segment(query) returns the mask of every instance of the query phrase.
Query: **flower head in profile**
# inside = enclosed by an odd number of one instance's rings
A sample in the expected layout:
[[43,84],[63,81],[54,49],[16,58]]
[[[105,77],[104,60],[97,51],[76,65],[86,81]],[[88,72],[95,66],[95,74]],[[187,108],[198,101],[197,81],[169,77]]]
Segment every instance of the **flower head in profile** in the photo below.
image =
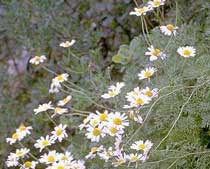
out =
[[52,138],[48,135],[44,138],[45,137],[42,137],[36,141],[35,145],[34,143],[35,148],[41,149],[40,150],[40,152],[46,147],[51,145],[55,143],[54,139]]
[[57,105],[59,106],[63,106],[67,104],[72,98],[72,97],[73,96],[69,95],[67,96],[63,99],[59,101]]
[[157,70],[153,67],[150,67],[146,68],[147,69],[141,71],[138,75],[139,76],[139,80],[146,79],[148,79],[152,77],[153,75]]
[[166,0],[152,0],[148,2],[148,5],[152,8],[156,8],[162,5],[164,5],[165,1]]
[[22,133],[16,131],[16,132],[12,134],[11,138],[6,138],[6,142],[10,144],[11,145],[17,142],[17,141],[21,141],[24,137],[25,135]]
[[114,97],[120,93],[121,92],[121,88],[122,88],[126,85],[122,82],[117,82],[115,87],[114,85],[113,85],[109,87],[109,89],[108,93],[103,94],[101,97],[105,99],[108,99]]
[[32,130],[32,127],[30,126],[26,126],[23,124],[21,124],[17,130],[16,128],[17,133],[19,133],[25,137],[26,135],[30,135],[31,134],[30,130]]
[[171,24],[169,24],[165,26],[160,26],[160,29],[163,34],[167,36],[175,35],[174,36],[176,35],[176,31],[178,28],[178,27]]
[[54,112],[52,116],[51,115],[52,118],[57,115],[61,115],[68,112],[68,109],[59,107],[55,107],[54,110]]
[[150,61],[154,61],[158,59],[159,58],[163,59],[162,60],[166,58],[166,54],[162,52],[159,48],[154,48],[154,47],[152,44],[149,48],[148,46],[148,51],[144,54],[147,55],[150,57]]
[[58,46],[65,48],[66,48],[70,47],[74,45],[76,41],[74,40],[75,39],[71,40],[71,42],[67,41],[60,43],[60,45]]
[[35,169],[37,164],[39,163],[36,161],[26,161],[22,164],[21,165],[20,169]]
[[96,157],[97,153],[102,151],[104,149],[103,146],[98,146],[100,147],[93,146],[95,147],[91,147],[90,152],[88,153],[89,154],[84,157],[87,159],[92,159]]
[[55,131],[52,131],[53,136],[51,137],[55,140],[57,140],[58,139],[60,143],[64,138],[68,137],[67,132],[66,134],[66,129],[67,125],[64,125],[60,124],[60,125],[55,127],[54,130]]
[[48,110],[53,110],[54,109],[51,103],[52,103],[51,100],[50,102],[39,105],[37,109],[34,109],[35,114],[37,114],[41,112],[44,112]]
[[20,149],[16,149],[15,153],[17,156],[22,158],[26,156],[26,155],[30,150],[26,148],[22,148]]
[[136,162],[140,161],[140,160],[142,156],[142,154],[138,154],[136,153],[134,154],[132,153],[127,155],[127,159],[131,162]]
[[148,153],[153,145],[153,143],[151,141],[147,140],[145,142],[141,140],[137,141],[131,145],[131,149],[138,150],[136,151],[142,150],[144,154],[148,154]]
[[183,47],[179,47],[177,50],[177,51],[179,54],[180,55],[186,58],[193,57],[196,55],[196,49],[194,47],[190,46],[187,46]]
[[145,87],[147,88],[141,90],[143,94],[151,98],[159,96],[158,95],[158,89],[157,88],[151,89],[149,87]]
[[145,6],[144,7],[134,8],[134,11],[132,11],[128,14],[133,15],[139,16],[146,15],[147,12],[150,11],[150,8]]
[[46,60],[47,60],[46,56],[44,55],[40,55],[42,56],[35,56],[29,60],[29,63],[36,65],[37,65],[44,62]]

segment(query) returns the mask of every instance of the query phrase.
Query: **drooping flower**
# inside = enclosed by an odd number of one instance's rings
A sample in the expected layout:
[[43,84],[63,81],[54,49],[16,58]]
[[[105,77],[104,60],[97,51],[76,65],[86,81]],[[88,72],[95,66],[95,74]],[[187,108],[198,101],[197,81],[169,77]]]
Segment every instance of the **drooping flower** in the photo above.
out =
[[73,96],[69,95],[63,99],[59,101],[57,105],[59,106],[63,106],[67,104],[72,98],[72,97]]
[[76,40],[72,39],[74,40],[71,40],[71,42],[67,41],[60,43],[60,45],[58,46],[65,48],[67,48],[73,46],[75,44]]
[[143,154],[136,154],[138,153],[134,154],[132,153],[127,155],[127,159],[131,162],[137,162],[141,159],[142,155]]
[[152,0],[148,2],[148,5],[152,8],[156,8],[160,6],[165,4],[165,0]]
[[55,107],[54,110],[54,112],[52,116],[51,115],[52,119],[55,115],[61,115],[68,112],[68,109],[59,107]]
[[178,53],[182,56],[186,58],[193,57],[196,55],[196,49],[194,47],[190,46],[186,46],[184,47],[179,47],[177,50]]
[[44,112],[48,110],[53,110],[54,109],[51,103],[52,103],[51,100],[50,102],[39,105],[37,109],[34,109],[35,114],[37,114],[41,112]]
[[146,6],[143,7],[135,8],[134,7],[134,11],[132,11],[128,14],[133,15],[139,16],[146,15],[147,12],[150,11],[150,8]]
[[40,55],[42,56],[35,56],[32,58],[31,58],[29,62],[32,64],[38,65],[38,64],[42,63],[46,60],[47,60],[46,56],[44,55]]
[[109,89],[108,93],[103,94],[101,97],[105,99],[108,99],[114,97],[120,93],[121,92],[121,88],[125,86],[126,85],[122,82],[117,82],[115,87],[114,85],[113,85],[109,87]]

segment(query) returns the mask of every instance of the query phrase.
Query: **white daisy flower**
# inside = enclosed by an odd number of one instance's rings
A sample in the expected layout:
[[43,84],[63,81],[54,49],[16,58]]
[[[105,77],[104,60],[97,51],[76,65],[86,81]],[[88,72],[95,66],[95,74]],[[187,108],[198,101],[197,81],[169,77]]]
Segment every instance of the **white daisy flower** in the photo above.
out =
[[16,132],[12,134],[11,138],[6,138],[6,142],[7,142],[11,145],[17,142],[17,141],[21,141],[24,137],[25,136],[24,133],[18,132]]
[[173,33],[174,37],[176,34],[176,30],[179,28],[176,26],[171,25],[173,24],[169,24],[165,26],[160,26],[160,29],[163,34],[167,36],[171,36]]
[[139,76],[139,80],[146,79],[148,79],[152,77],[153,75],[153,74],[158,70],[152,67],[148,67],[150,68],[146,68],[146,69],[141,71],[138,75]]
[[115,166],[113,167],[117,167],[125,163],[126,163],[127,158],[126,160],[127,155],[125,153],[124,155],[122,154],[116,157],[114,162],[112,164]]
[[129,13],[130,15],[134,15],[139,16],[146,15],[147,12],[150,11],[150,8],[145,6],[144,7],[136,8],[133,9],[135,10]]
[[114,126],[118,128],[123,128],[127,126],[129,126],[129,121],[128,123],[127,117],[125,113],[116,112],[114,113],[110,113],[110,115],[109,122],[111,126]]
[[71,42],[67,41],[60,43],[60,45],[58,46],[65,48],[67,48],[73,46],[75,44],[76,40],[72,39],[74,40],[71,40]]
[[108,93],[103,94],[101,97],[105,99],[108,99],[114,97],[120,93],[121,92],[121,88],[122,88],[126,85],[122,82],[117,82],[115,87],[114,85],[113,85],[109,87],[109,89]]
[[85,162],[82,160],[77,160],[76,162],[69,166],[73,168],[71,169],[85,169],[86,168],[84,164]]
[[46,60],[47,60],[46,56],[42,55],[40,56],[34,56],[34,57],[30,59],[29,63],[37,65],[44,62]]
[[159,48],[154,48],[154,47],[152,44],[149,48],[148,46],[148,51],[144,54],[150,56],[150,61],[154,61],[158,59],[159,58],[163,59],[162,60],[166,58],[166,54],[162,52]]
[[[62,160],[61,162],[56,162],[52,164],[52,166],[50,168],[47,168],[47,169],[66,169],[66,168],[71,168],[67,165],[67,163],[63,162]],[[71,167],[72,168],[72,167]]]
[[59,154],[54,150],[53,151],[49,151],[48,153],[41,156],[39,161],[41,162],[39,163],[51,164],[56,162],[56,160],[57,162],[59,158]]
[[19,157],[23,158],[30,150],[26,148],[22,148],[20,149],[16,149],[15,154]]
[[150,150],[153,145],[153,143],[151,141],[147,140],[145,142],[141,140],[140,140],[138,141],[137,141],[131,145],[131,149],[138,150],[136,151],[143,150],[145,155],[146,154],[150,151]]
[[58,155],[59,159],[59,161],[65,161],[63,162],[68,161],[69,162],[73,160],[73,157],[71,153],[67,151],[64,153],[59,153],[59,157]]
[[53,77],[52,81],[54,83],[62,83],[68,80],[69,75],[66,73],[64,73],[62,74],[57,75],[54,79]]
[[93,142],[99,142],[100,138],[103,138],[105,135],[103,131],[103,128],[101,126],[95,127],[89,126],[87,129],[88,132],[85,134],[87,138],[91,140]]
[[142,158],[142,154],[136,154],[138,153],[134,154],[132,153],[128,155],[127,154],[127,159],[131,162],[137,162]]
[[51,137],[55,140],[57,140],[58,139],[60,143],[64,138],[68,137],[68,136],[65,129],[66,129],[67,125],[64,125],[60,124],[60,125],[55,127],[54,130],[55,131],[52,131],[53,136]]
[[130,108],[142,106],[149,103],[151,99],[152,98],[150,98],[142,93],[140,89],[139,88],[139,87],[135,88],[134,89],[134,90],[128,93],[127,93],[126,97],[128,102],[131,104],[129,105],[124,105],[124,108]]
[[147,96],[148,97],[153,98],[158,96],[158,90],[159,89],[155,88],[151,90],[149,87],[145,87],[147,88],[141,90],[143,94]]
[[47,134],[46,138],[42,137],[36,141],[35,145],[34,143],[35,148],[39,148],[40,150],[40,152],[46,147],[51,145],[55,143],[54,139],[53,139],[48,135]]
[[35,161],[26,161],[21,165],[20,169],[35,169],[37,164],[39,163]]
[[61,87],[62,87],[60,83],[54,82],[53,84],[53,81],[50,85],[49,93],[58,93],[60,91]]
[[39,105],[37,109],[34,109],[35,114],[37,114],[41,112],[44,112],[48,110],[53,110],[54,109],[52,105],[51,106],[51,101],[48,103],[46,103]]
[[19,164],[18,159],[19,161],[19,156],[18,156],[14,153],[10,153],[10,154],[7,159],[6,162],[7,167],[12,167],[20,165]]
[[27,126],[27,127],[23,124],[21,124],[17,130],[16,128],[17,133],[19,133],[25,137],[26,135],[30,135],[31,134],[30,130],[32,130],[32,127],[31,126]]
[[105,149],[104,147],[103,151],[98,153],[99,157],[104,160],[106,161],[104,162],[108,162],[108,161],[114,154],[113,155],[113,151],[112,147],[107,148],[109,149]]
[[166,0],[152,0],[148,2],[148,5],[152,8],[156,8],[162,5],[164,5],[165,1]]
[[54,110],[54,114],[51,116],[52,118],[56,115],[61,115],[68,112],[68,109],[59,107],[55,107]]
[[182,56],[186,58],[193,57],[196,55],[196,49],[194,47],[190,46],[186,46],[184,47],[179,47],[177,50],[178,53]]
[[93,112],[92,114],[91,112],[83,121],[83,123],[79,125],[79,129],[81,130],[89,126],[87,125],[94,116]]
[[93,146],[95,147],[91,147],[91,149],[89,153],[87,153],[89,154],[84,157],[87,159],[92,159],[96,157],[97,153],[102,151],[104,149],[103,146],[98,146],[100,147]]
[[63,106],[67,104],[72,98],[72,97],[73,96],[69,95],[63,99],[59,101],[57,105],[59,106]]
[[112,124],[109,124],[104,128],[104,132],[113,137],[115,136],[119,137],[118,136],[123,134],[124,132],[125,131],[121,128],[117,126]]

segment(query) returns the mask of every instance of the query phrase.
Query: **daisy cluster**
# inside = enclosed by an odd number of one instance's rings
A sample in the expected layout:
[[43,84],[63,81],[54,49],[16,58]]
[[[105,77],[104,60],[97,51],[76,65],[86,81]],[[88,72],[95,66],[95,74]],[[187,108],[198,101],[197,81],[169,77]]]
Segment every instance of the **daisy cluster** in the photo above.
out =
[[[147,86],[141,88],[138,86],[126,93],[125,98],[128,104],[122,105],[124,111],[112,111],[106,110],[88,114],[88,115],[79,126],[80,130],[85,131],[85,136],[91,143],[90,150],[84,159],[89,160],[98,157],[106,162],[111,162],[114,168],[127,163],[127,167],[131,164],[136,164],[136,166],[141,162],[145,162],[149,157],[153,144],[149,139],[133,141],[130,146],[126,141],[126,131],[129,131],[129,126],[133,121],[143,125],[144,121],[140,114],[140,111],[142,107],[150,103],[159,96],[159,89]],[[31,153],[29,149],[24,146],[21,141],[31,134],[32,127],[21,124],[12,135],[5,140],[11,145],[19,142],[22,148],[10,153],[6,161],[7,167],[18,167],[22,169],[35,169],[37,165],[45,166],[46,169],[85,169],[84,160],[75,160],[70,151],[68,151],[61,153],[56,150],[49,150],[50,146],[61,142],[68,137],[67,130],[67,125],[62,124],[56,125],[52,118],[57,115],[61,115],[68,112],[68,109],[64,107],[72,100],[72,96],[70,94],[53,105],[51,101],[38,105],[38,107],[33,110],[35,114],[43,113],[50,114],[50,118],[55,124],[54,129],[51,133],[45,136],[42,136],[34,141],[34,147],[39,150],[39,156],[37,157]],[[58,93],[64,90],[68,82],[69,74],[65,73],[59,74],[53,73],[57,75],[51,80],[49,93]],[[165,0],[150,0],[145,6],[134,8],[134,11],[130,12],[130,15],[143,16],[157,8],[165,4]],[[159,59],[164,60],[167,56],[164,50],[160,49],[156,45],[150,44],[147,49],[145,55],[151,63]],[[118,82],[109,87],[107,92],[103,93],[100,97],[106,101],[112,99],[120,95],[126,84],[125,82]],[[135,76],[140,80],[147,80],[149,85],[151,79],[158,70],[154,67],[150,66],[143,69]],[[164,36],[177,36],[178,27],[170,23],[159,27],[161,32]],[[191,46],[182,46],[177,49],[177,53],[184,58],[194,57],[196,54],[196,49]],[[42,65],[47,59],[45,55],[35,56],[29,60],[29,63],[36,65]],[[61,42],[59,47],[68,48],[75,44],[75,40]],[[107,141],[112,140],[112,146],[107,146]],[[47,67],[42,66],[47,70]]]

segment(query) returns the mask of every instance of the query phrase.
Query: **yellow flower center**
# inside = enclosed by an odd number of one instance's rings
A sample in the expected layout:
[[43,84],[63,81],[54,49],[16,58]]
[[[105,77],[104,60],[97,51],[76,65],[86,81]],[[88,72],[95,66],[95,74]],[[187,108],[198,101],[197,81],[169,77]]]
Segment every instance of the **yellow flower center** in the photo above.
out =
[[111,97],[113,97],[117,94],[114,92],[110,92],[107,94]]
[[146,12],[145,11],[145,9],[143,8],[139,8],[138,7],[137,12],[142,13]]
[[121,125],[122,123],[122,122],[121,118],[117,117],[116,116],[113,120],[113,123],[116,125]]
[[63,133],[63,130],[61,129],[57,129],[55,132],[56,135],[59,136]]
[[192,52],[188,49],[184,49],[183,52],[183,54],[189,56],[191,53]]
[[118,131],[117,128],[113,127],[112,127],[109,129],[112,134],[118,133],[116,132]]
[[47,161],[52,163],[55,162],[55,157],[53,155],[49,155],[47,158]]
[[138,157],[134,155],[134,156],[131,157],[132,162],[133,161],[137,161],[138,159]]
[[22,124],[19,128],[19,130],[24,131],[26,130],[26,127],[23,125]]
[[46,146],[50,143],[49,142],[48,140],[44,140],[41,142],[42,146]]
[[96,152],[98,148],[96,147],[92,147],[91,150],[92,153],[95,153]]
[[105,121],[107,118],[107,114],[105,113],[103,113],[99,115],[99,119],[102,121]]
[[118,159],[117,161],[118,165],[120,165],[124,163],[124,160],[122,159]]
[[28,161],[27,160],[24,164],[25,167],[31,167],[32,166],[32,162]]
[[139,149],[143,150],[147,147],[146,146],[145,144],[141,144],[137,147],[139,147]]
[[64,79],[62,75],[59,75],[55,78],[59,81],[63,81]]
[[63,108],[57,107],[54,109],[55,113],[59,113],[62,109]]
[[145,77],[148,78],[152,76],[152,72],[150,71],[146,71],[144,74]]
[[138,105],[142,105],[144,103],[143,99],[139,98],[138,99],[137,97],[136,102]]
[[166,26],[168,30],[173,31],[174,30],[174,26],[171,24],[169,24]]
[[66,161],[64,160],[68,160],[67,156],[65,155],[64,154],[61,158],[61,160]]
[[93,135],[95,136],[99,136],[101,134],[101,130],[98,128],[94,128],[92,132]]
[[39,62],[40,61],[40,57],[39,56],[35,56],[34,58],[36,62]]
[[22,156],[24,152],[21,150],[17,150],[16,153],[18,156]]
[[12,136],[13,139],[18,139],[20,135],[16,132],[16,134],[15,132]]
[[55,168],[57,169],[65,169],[63,168],[65,167],[60,165]]
[[160,0],[154,0],[153,2],[155,6],[160,6],[161,3]]
[[145,92],[145,95],[149,96],[147,97],[152,97],[153,94],[151,90],[149,90]]
[[156,48],[152,51],[152,53],[153,55],[157,57],[158,57],[158,56],[160,53],[160,49]]

